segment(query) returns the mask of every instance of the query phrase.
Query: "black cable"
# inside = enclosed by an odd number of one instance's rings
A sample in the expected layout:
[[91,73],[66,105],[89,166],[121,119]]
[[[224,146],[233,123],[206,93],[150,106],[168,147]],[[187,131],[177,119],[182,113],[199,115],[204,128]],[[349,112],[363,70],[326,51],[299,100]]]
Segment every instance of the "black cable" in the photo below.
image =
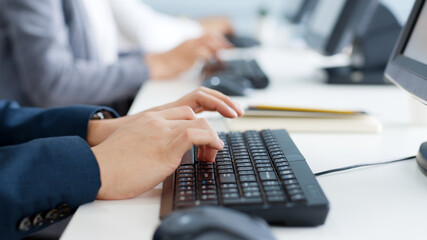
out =
[[360,164],[350,166],[339,168],[332,169],[320,172],[314,174],[316,177],[319,176],[330,174],[332,173],[344,171],[357,168],[370,166],[381,165],[389,164],[398,162],[410,160],[416,158],[416,156],[412,156],[408,157],[396,160],[381,162],[374,163]]

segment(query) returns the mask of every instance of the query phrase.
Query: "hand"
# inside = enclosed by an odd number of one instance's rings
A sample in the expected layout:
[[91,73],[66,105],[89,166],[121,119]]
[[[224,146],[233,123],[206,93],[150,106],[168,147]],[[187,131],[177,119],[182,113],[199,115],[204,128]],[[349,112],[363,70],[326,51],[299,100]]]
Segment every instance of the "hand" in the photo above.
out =
[[208,60],[217,57],[217,52],[222,49],[231,48],[232,46],[221,34],[207,34],[199,38],[188,40],[177,47],[169,51],[164,53],[150,54],[146,56],[145,61],[147,62],[150,73],[150,77],[153,79],[166,79],[176,77],[181,73],[194,65],[197,60]]
[[205,87],[199,87],[199,88],[174,102],[150,109],[147,111],[155,111],[164,110],[170,108],[182,106],[188,106],[192,108],[195,113],[199,113],[205,111],[216,111],[223,115],[224,117],[235,118],[243,115],[244,111],[239,104],[234,102],[227,96],[215,90],[210,89]]
[[219,33],[223,35],[232,34],[233,34],[233,29],[232,25],[230,21],[227,17],[209,17],[211,18],[206,18],[199,20],[199,22],[206,33]]
[[174,102],[150,109],[144,112],[137,114],[114,119],[94,120],[89,121],[87,139],[88,144],[93,147],[101,143],[120,127],[125,124],[139,117],[139,115],[143,115],[147,112],[154,111],[160,111],[183,106],[189,106],[195,113],[199,113],[203,111],[217,111],[221,114],[226,117],[234,118],[238,116],[242,116],[244,111],[238,104],[233,102],[229,97],[215,90],[210,89],[203,87],[201,87],[196,90],[188,94]]
[[224,143],[220,140],[217,134],[204,119],[197,119],[191,108],[186,106],[155,112],[146,112],[139,114],[129,122],[118,129],[102,143],[92,148],[94,154],[99,164],[102,184],[97,196],[98,199],[123,199],[135,197],[151,189],[160,183],[168,176],[173,173],[178,166],[184,153],[194,145],[200,146],[199,160],[213,162],[218,151],[224,147]]

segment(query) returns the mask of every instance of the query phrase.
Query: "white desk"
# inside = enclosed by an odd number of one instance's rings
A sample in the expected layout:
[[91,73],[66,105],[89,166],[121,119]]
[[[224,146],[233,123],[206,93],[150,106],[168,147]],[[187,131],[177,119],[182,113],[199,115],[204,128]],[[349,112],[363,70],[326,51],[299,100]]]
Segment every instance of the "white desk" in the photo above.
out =
[[[237,101],[244,103],[260,101],[296,105],[342,107],[363,109],[377,116],[384,124],[383,132],[376,134],[326,134],[291,133],[292,137],[314,172],[359,163],[391,160],[416,154],[421,142],[427,140],[427,127],[415,127],[410,125],[408,96],[398,88],[391,86],[328,86],[321,83],[321,77],[312,69],[324,60],[310,52],[286,50],[281,52],[273,48],[266,48],[251,52],[270,76],[272,81],[268,89],[257,92],[250,98],[236,98]],[[330,211],[325,224],[318,227],[310,228],[272,227],[274,235],[281,239],[424,239],[427,220],[427,178],[418,170],[415,160],[384,166],[372,167],[317,178],[330,202]],[[61,239],[66,240],[103,239],[150,239],[159,222],[158,218],[161,189],[157,188],[134,199],[122,201],[96,201],[80,207],[76,213]],[[175,82],[150,82],[141,89],[131,111],[134,112],[173,100],[197,87],[198,85],[194,75],[188,79]]]

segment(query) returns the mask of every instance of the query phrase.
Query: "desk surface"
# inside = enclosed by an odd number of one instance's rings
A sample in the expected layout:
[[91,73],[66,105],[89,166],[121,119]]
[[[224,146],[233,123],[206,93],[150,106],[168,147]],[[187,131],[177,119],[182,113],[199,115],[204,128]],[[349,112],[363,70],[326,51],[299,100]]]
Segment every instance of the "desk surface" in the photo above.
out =
[[[395,86],[330,86],[323,84],[321,74],[313,70],[326,62],[332,64],[336,59],[326,60],[306,50],[296,51],[286,49],[280,50],[268,47],[243,53],[256,57],[264,69],[271,76],[272,83],[266,90],[258,91],[250,98],[235,98],[242,103],[280,103],[291,105],[361,109],[365,110],[378,117],[384,125],[384,131],[376,134],[365,134],[291,133],[292,137],[314,172],[355,164],[397,159],[415,154],[420,144],[427,139],[427,127],[415,127],[410,124],[409,97]],[[408,161],[385,166],[373,167],[321,177],[318,180],[330,202],[331,207],[326,223],[322,226],[311,228],[273,227],[272,232],[279,239],[424,239],[427,220],[427,179],[417,168],[415,161]],[[65,240],[78,239],[151,239],[159,221],[158,217],[161,191],[158,187],[134,199],[119,201],[97,201],[81,206],[76,213],[61,239]],[[178,81],[148,82],[140,91],[131,110],[135,112],[173,100],[196,88],[198,84],[195,73],[190,73]]]

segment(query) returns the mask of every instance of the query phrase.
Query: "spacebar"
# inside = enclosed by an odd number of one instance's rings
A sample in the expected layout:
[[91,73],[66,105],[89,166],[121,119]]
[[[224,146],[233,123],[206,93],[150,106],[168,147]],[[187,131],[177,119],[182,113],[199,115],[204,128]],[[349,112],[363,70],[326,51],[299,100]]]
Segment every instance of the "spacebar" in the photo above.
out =
[[223,205],[231,205],[248,204],[259,204],[263,203],[262,199],[260,198],[236,198],[232,199],[223,199],[222,202]]
[[194,162],[194,149],[192,148],[189,150],[183,155],[180,165],[192,165]]

